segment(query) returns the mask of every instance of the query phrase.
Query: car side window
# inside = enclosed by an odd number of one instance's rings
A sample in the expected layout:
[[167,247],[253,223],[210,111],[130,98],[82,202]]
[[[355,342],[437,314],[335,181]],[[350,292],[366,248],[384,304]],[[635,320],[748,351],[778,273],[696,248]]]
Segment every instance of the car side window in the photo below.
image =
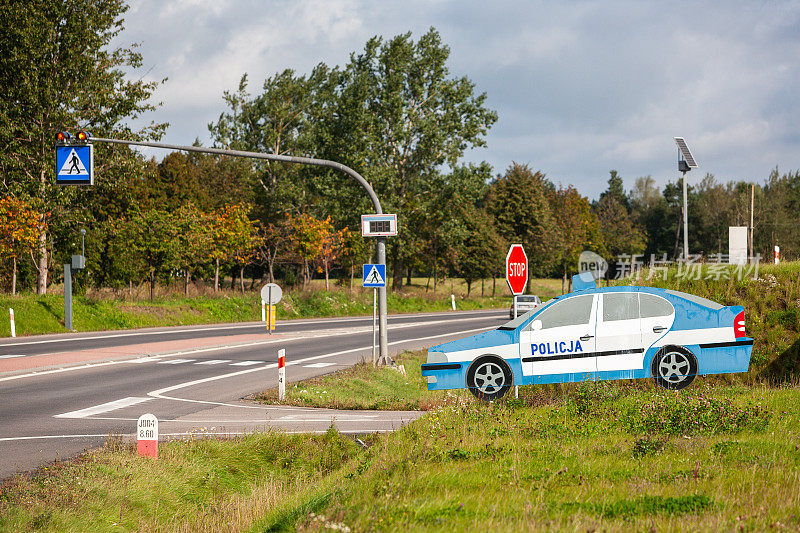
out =
[[552,305],[540,313],[535,319],[542,321],[542,329],[546,329],[565,326],[589,324],[593,301],[593,295],[583,295],[568,298]]
[[673,306],[668,301],[664,299],[650,294],[640,293],[641,318],[648,318],[666,316],[673,314],[674,310]]
[[635,319],[639,319],[639,305],[638,294],[634,292],[626,292],[622,293],[608,293],[603,295],[603,322]]

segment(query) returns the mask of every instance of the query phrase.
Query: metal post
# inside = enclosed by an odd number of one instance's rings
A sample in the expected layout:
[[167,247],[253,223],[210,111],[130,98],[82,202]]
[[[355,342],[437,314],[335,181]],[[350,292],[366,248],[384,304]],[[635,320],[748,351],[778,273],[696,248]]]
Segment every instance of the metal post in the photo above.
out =
[[372,363],[374,367],[377,363],[377,358],[376,347],[377,341],[376,334],[377,330],[376,326],[377,306],[377,289],[373,289],[373,321],[372,325],[373,329],[372,352]]
[[683,172],[682,186],[683,200],[683,221],[684,243],[684,259],[687,263],[689,260],[688,233],[688,198],[686,178],[686,172]]
[[517,295],[513,295],[513,312],[514,318],[517,318],[518,311],[517,302]]
[[[388,350],[387,319],[388,312],[387,307],[387,299],[386,286],[378,288],[378,294],[379,304],[378,308],[379,314],[379,319],[380,351],[379,364],[388,365],[390,361]],[[376,243],[378,264],[386,265],[386,241],[385,237],[378,237]],[[388,272],[386,277],[388,278]]]
[[71,264],[67,264],[64,264],[64,290],[65,312],[65,327],[68,331],[73,329],[72,302],[72,287]]
[[82,254],[85,258],[85,238],[86,230],[82,228],[80,231],[81,235],[82,245]]
[[753,246],[754,224],[754,184],[751,184],[750,212],[750,217],[749,240],[749,256],[748,263],[753,261]]
[[272,335],[272,319],[273,321],[272,312],[272,306],[273,308],[271,292],[272,294],[272,286],[268,286],[268,305],[267,316],[268,320],[267,321],[267,327],[269,335]]
[[[175,150],[250,158],[333,168],[347,174],[355,179],[364,189],[367,193],[377,214],[383,213],[380,201],[371,186],[358,172],[347,166],[337,162],[312,158],[273,154],[191,146],[113,139],[94,137],[89,137],[86,141],[116,144],[142,146]],[[389,364],[387,325],[387,314],[386,287],[378,289],[379,302],[380,364]],[[379,264],[386,265],[385,237],[377,237],[377,258]]]

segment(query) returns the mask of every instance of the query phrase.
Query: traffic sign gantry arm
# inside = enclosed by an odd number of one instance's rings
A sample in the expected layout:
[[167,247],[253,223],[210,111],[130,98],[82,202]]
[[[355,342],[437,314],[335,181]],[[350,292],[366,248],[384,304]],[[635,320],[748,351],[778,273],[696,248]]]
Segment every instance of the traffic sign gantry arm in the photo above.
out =
[[[93,142],[151,147],[191,152],[214,154],[308,165],[332,168],[340,171],[354,178],[368,194],[375,210],[379,214],[383,213],[379,199],[370,185],[358,172],[343,164],[333,161],[313,158],[233,150],[167,144],[138,141],[131,141],[87,136],[87,140]],[[379,300],[380,363],[385,364],[389,363],[387,326],[387,306],[386,287],[378,288]],[[386,264],[386,237],[376,237],[377,259],[378,264]]]

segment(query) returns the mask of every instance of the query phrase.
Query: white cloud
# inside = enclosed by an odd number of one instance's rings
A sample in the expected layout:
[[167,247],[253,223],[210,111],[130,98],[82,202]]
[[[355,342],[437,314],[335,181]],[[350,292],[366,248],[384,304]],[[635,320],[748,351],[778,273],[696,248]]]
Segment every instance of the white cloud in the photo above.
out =
[[264,78],[288,67],[306,73],[317,63],[342,64],[373,35],[391,36],[413,30],[416,37],[434,25],[451,49],[450,74],[470,77],[501,117],[488,136],[488,147],[468,153],[469,160],[487,159],[501,173],[512,160],[531,163],[555,180],[576,185],[583,193],[595,196],[604,189],[609,169],[618,169],[629,186],[637,175],[651,174],[662,182],[675,177],[674,135],[685,135],[705,171],[732,178],[764,178],[775,164],[786,170],[800,168],[800,115],[795,88],[800,75],[800,6],[795,2],[744,3],[574,2],[501,0],[488,5],[483,2],[446,1],[371,2],[366,0],[173,0],[169,1],[139,0],[130,9],[119,45],[140,41],[149,79],[170,78],[155,96],[165,104],[151,119],[172,122],[167,138],[175,142],[207,141],[206,125],[223,111],[222,92],[235,89],[241,75],[247,71],[254,92]]

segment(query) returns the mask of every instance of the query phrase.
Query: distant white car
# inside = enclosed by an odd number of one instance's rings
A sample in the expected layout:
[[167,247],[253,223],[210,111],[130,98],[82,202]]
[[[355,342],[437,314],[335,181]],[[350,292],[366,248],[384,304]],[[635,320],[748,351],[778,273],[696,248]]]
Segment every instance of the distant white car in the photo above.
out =
[[[519,295],[517,298],[517,316],[527,313],[542,304],[541,299],[535,295]],[[509,312],[510,319],[515,319],[513,302]]]

